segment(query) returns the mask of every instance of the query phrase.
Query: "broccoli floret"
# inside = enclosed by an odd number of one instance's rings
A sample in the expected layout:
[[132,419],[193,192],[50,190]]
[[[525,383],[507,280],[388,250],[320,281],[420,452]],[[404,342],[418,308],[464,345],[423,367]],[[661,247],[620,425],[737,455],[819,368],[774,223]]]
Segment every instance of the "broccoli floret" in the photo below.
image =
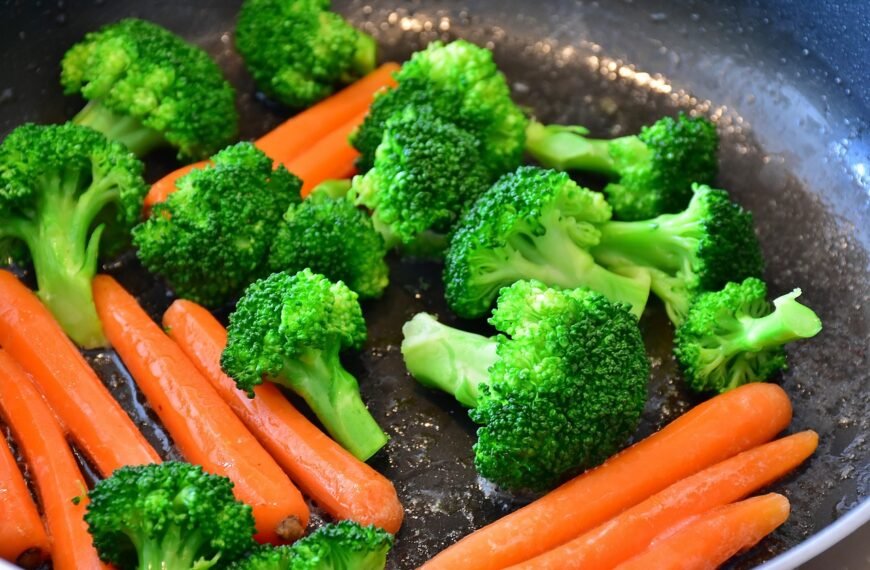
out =
[[250,143],[239,143],[214,155],[210,165],[192,171],[177,181],[177,190],[164,202],[155,205],[148,220],[136,227],[133,234],[139,258],[150,271],[164,276],[178,295],[214,307],[229,301],[250,283],[265,274],[269,249],[280,230],[282,216],[288,205],[300,200],[301,181],[282,166],[273,170],[272,160]]
[[108,478],[100,481],[88,495],[90,500],[84,517],[100,558],[121,568],[180,570],[193,569],[202,570],[231,562],[255,546],[254,540],[255,524],[250,507],[237,500],[232,493],[233,483],[226,477],[205,473],[201,467],[181,462],[167,462],[160,464],[120,467]]
[[727,192],[702,185],[692,185],[693,196],[686,210],[676,214],[664,214],[649,220],[630,222],[611,221],[600,226],[600,241],[591,251],[596,260],[616,271],[646,272],[650,275],[652,291],[664,302],[671,321],[678,326],[683,322],[695,295],[701,292],[718,290],[728,282],[762,275],[763,261],[758,242],[753,229],[752,214],[730,200]]
[[61,82],[66,94],[79,94],[89,101],[72,121],[93,128],[124,144],[139,157],[156,147],[167,145],[177,148],[180,159],[196,159],[205,157],[226,145],[236,135],[238,119],[234,101],[234,90],[224,78],[219,68],[202,49],[192,45],[157,24],[137,19],[126,19],[89,34],[67,52],[62,61]]
[[714,391],[721,393],[750,382],[764,381],[778,371],[786,368],[786,356],[782,346],[791,341],[815,336],[823,327],[814,311],[796,301],[801,292],[799,288],[773,301],[773,310],[766,300],[767,288],[762,279],[748,278],[741,283],[728,283],[721,291],[704,293],[692,304],[685,321],[677,330],[674,351],[691,388],[700,392]]
[[375,39],[356,29],[339,15],[330,11],[330,0],[245,0],[239,13],[236,31],[236,46],[258,86],[265,94],[293,108],[304,108],[331,94],[336,86],[349,83],[373,70],[376,62],[377,46]]
[[521,167],[514,173],[505,175],[480,197],[457,225],[445,258],[444,277],[448,304],[458,314],[465,317],[480,317],[488,311],[501,288],[522,279],[535,279],[549,285],[570,288],[586,286],[614,301],[627,303],[638,316],[642,313],[649,293],[649,277],[642,273],[632,278],[610,272],[596,263],[589,251],[599,240],[598,226],[610,219],[611,210],[602,196],[579,186],[564,173],[532,167]]
[[338,353],[345,348],[360,348],[366,338],[366,327],[356,294],[340,281],[334,283],[306,268],[294,275],[286,272],[276,273],[250,285],[229,319],[228,342],[220,361],[225,372],[236,380],[238,387],[253,397],[253,387],[263,382],[263,378],[290,388],[305,400],[331,435],[350,452],[365,461],[386,444],[388,439],[372,417],[361,398],[357,381],[342,365]]
[[0,259],[32,260],[35,270],[39,296],[71,338],[83,348],[95,348],[107,345],[92,297],[91,282],[96,273],[100,249],[121,244],[112,244],[100,239],[104,234],[116,240],[127,240],[130,228],[137,222],[147,188],[142,177],[144,165],[121,144],[110,141],[94,130],[70,124],[43,126],[28,124],[16,128],[0,145]]
[[495,64],[490,51],[463,40],[458,40],[448,44],[433,41],[425,50],[417,52],[402,67],[396,76],[398,87],[381,93],[376,99],[365,121],[352,137],[352,144],[362,153],[357,165],[363,173],[374,166],[377,148],[380,144],[389,119],[407,107],[424,105],[432,107],[438,116],[455,123],[482,142],[482,162],[493,179],[515,168],[520,164],[527,120],[524,114],[512,101],[506,80]]
[[326,525],[290,546],[262,547],[246,558],[234,564],[230,570],[384,570],[386,563],[386,557],[393,543],[392,535],[383,530],[373,526],[364,527],[353,521],[342,521],[335,524]]
[[461,214],[488,185],[488,176],[480,161],[480,143],[472,134],[439,117],[428,107],[409,107],[405,111],[389,120],[376,156],[374,168],[365,174],[354,177],[349,196],[355,203],[371,210],[374,226],[383,236],[388,248],[400,244],[411,245],[428,230],[438,233],[447,233]]
[[707,184],[712,183],[716,175],[718,140],[715,125],[705,118],[689,118],[681,113],[676,119],[666,117],[642,129],[639,135],[603,140],[585,138],[587,132],[584,128],[556,125],[547,126],[531,121],[526,132],[526,149],[541,165],[562,170],[586,170],[610,175],[618,179],[606,186],[604,190],[616,216],[624,220],[648,219],[661,214],[678,212],[686,206],[691,197],[692,182]]
[[503,334],[488,338],[442,325],[432,316],[421,312],[403,326],[402,352],[409,372],[423,384],[453,394],[461,404],[471,407],[470,418],[481,426],[474,449],[476,467],[483,476],[506,488],[547,489],[578,470],[593,466],[610,456],[633,433],[645,404],[649,367],[636,318],[622,305],[610,302],[603,296],[588,289],[558,290],[534,281],[520,281],[502,290],[489,322]]
[[307,199],[297,204],[291,204],[284,216],[284,221],[277,233],[269,255],[269,267],[272,272],[285,271],[292,273],[308,268],[333,280],[341,280],[363,298],[379,297],[388,283],[389,270],[385,260],[387,249],[381,236],[373,227],[371,219],[345,197],[334,197],[330,195],[333,184],[314,189]]

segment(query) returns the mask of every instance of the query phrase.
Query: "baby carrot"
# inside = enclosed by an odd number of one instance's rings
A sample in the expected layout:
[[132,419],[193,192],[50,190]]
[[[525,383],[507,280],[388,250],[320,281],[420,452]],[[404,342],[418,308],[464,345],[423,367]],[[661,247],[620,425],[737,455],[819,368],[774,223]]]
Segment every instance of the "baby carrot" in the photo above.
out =
[[65,429],[75,443],[105,477],[120,466],[160,462],[159,456],[93,371],[39,299],[11,273],[0,269],[0,345],[28,372]]
[[87,501],[84,479],[68,446],[63,433],[53,414],[25,373],[6,351],[0,349],[0,409],[22,451],[31,471],[43,509],[52,545],[52,566],[58,570],[88,570],[109,568],[100,561],[83,518]]
[[309,149],[285,164],[286,168],[304,182],[301,191],[303,197],[307,196],[313,188],[325,180],[348,178],[354,173],[354,163],[359,154],[351,145],[349,141],[349,136],[364,120],[367,113],[363,112],[357,115],[347,122],[312,145]]
[[617,567],[616,570],[714,570],[734,555],[753,546],[787,520],[790,509],[788,500],[782,495],[772,493],[718,508],[685,522],[681,526],[658,539],[645,551]]
[[[23,477],[5,439],[0,434],[0,514],[0,558],[14,562],[23,567],[32,568],[47,558],[50,552],[50,545],[42,522]],[[2,382],[11,381],[6,378],[1,378]]]
[[770,440],[790,423],[792,409],[788,397],[782,389],[772,384],[756,383],[743,386],[700,404],[656,433],[611,458],[602,465],[577,477],[525,507],[469,535],[437,555],[420,568],[427,570],[499,570],[532,558],[582,534],[672,484],[709,466]]
[[226,330],[206,309],[190,301],[176,300],[164,314],[163,323],[168,332],[227,403],[300,488],[335,519],[349,519],[364,524],[373,524],[392,533],[397,532],[403,520],[403,510],[392,483],[372,468],[352,455],[322,432],[290,404],[274,384],[264,383],[254,389],[256,396],[252,399],[238,389],[234,381],[223,373],[220,364],[220,357],[227,340]]
[[308,508],[298,490],[181,350],[144,311],[127,291],[110,276],[100,275],[95,278],[93,287],[96,307],[108,338],[185,458],[211,472],[225,476],[232,480],[237,497],[252,506],[258,532],[256,539],[273,542],[281,538],[291,540],[300,537],[309,519]]

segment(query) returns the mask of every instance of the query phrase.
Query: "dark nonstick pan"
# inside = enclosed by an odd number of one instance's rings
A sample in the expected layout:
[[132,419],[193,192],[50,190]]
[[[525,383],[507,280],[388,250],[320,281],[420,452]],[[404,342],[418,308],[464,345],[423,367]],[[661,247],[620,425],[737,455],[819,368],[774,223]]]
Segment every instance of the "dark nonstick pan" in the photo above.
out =
[[[336,1],[336,8],[381,41],[383,58],[401,60],[433,39],[463,37],[492,48],[518,100],[544,121],[583,124],[602,137],[629,133],[661,116],[684,108],[702,112],[717,120],[722,138],[720,185],[730,190],[737,201],[752,210],[767,261],[766,277],[775,296],[799,285],[805,302],[819,313],[826,328],[816,339],[789,347],[790,369],[776,380],[792,395],[796,413],[790,430],[816,429],[822,438],[819,451],[803,468],[774,487],[792,500],[792,517],[770,538],[728,566],[745,569],[772,560],[767,568],[793,568],[870,517],[868,449],[870,414],[870,176],[870,84],[864,68],[870,56],[870,3],[782,0],[707,3],[679,0],[587,2],[551,1],[355,1]],[[383,299],[366,305],[370,339],[364,351],[345,360],[361,381],[363,395],[393,440],[371,463],[393,480],[408,511],[389,568],[413,568],[449,544],[531,499],[503,494],[475,476],[471,452],[475,429],[462,408],[449,398],[421,388],[407,376],[398,348],[401,324],[417,311],[428,310],[454,321],[443,304],[438,263],[393,260],[392,284]],[[58,63],[64,51],[87,32],[126,15],[152,19],[211,51],[238,89],[244,139],[257,136],[287,114],[258,97],[231,43],[238,1],[137,2],[128,0],[5,0],[0,25],[0,135],[25,121],[59,122],[69,118],[82,102],[63,97],[58,82]],[[637,438],[650,433],[699,401],[684,390],[670,353],[671,332],[662,308],[652,303],[642,322],[653,366],[651,397]],[[93,352],[87,356],[133,418],[167,458],[177,456],[170,441],[111,352]],[[171,303],[172,294],[127,255],[108,267],[156,317]],[[149,159],[151,180],[175,166],[170,153]]]

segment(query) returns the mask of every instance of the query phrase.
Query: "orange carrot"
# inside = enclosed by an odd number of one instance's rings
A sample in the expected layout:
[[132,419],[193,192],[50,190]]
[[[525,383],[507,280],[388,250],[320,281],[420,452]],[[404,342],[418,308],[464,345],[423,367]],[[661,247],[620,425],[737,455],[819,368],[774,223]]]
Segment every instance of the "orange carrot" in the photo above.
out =
[[300,536],[309,519],[308,508],[298,490],[181,350],[144,311],[127,291],[110,276],[100,275],[95,278],[93,286],[96,307],[108,338],[185,458],[210,472],[225,476],[233,481],[236,497],[252,506],[259,540],[273,542],[281,538],[291,540]]
[[[400,67],[395,63],[385,63],[365,77],[326,99],[292,117],[258,139],[254,144],[277,163],[286,163],[309,149],[315,141],[342,127],[360,113],[366,112],[377,92],[388,87],[395,86],[393,75]],[[170,173],[152,185],[145,199],[144,207],[147,212],[154,204],[164,201],[169,194],[175,190],[175,181],[192,169],[204,166],[208,162],[199,162],[179,169]],[[343,153],[344,145],[340,144],[335,150]],[[332,153],[328,152],[319,156],[327,156]]]
[[29,374],[75,443],[105,477],[120,466],[160,462],[160,456],[145,439],[127,414],[109,392],[38,298],[10,272],[0,269],[0,344]]
[[602,465],[579,476],[527,506],[467,536],[423,565],[424,570],[499,570],[532,558],[582,534],[681,479],[771,439],[790,423],[792,409],[788,397],[782,389],[772,384],[754,383],[732,390],[697,406],[658,432],[613,457]]
[[510,570],[601,570],[610,569],[645,550],[660,533],[684,520],[738,500],[763,487],[795,468],[814,452],[818,443],[818,435],[812,431],[805,431],[751,449],[699,472],[676,483],[585,534],[531,560],[512,566]]
[[349,178],[355,170],[354,163],[359,154],[351,145],[349,141],[350,134],[363,122],[367,113],[363,112],[315,143],[306,151],[285,164],[288,170],[300,178],[303,182],[301,193],[303,197],[307,196],[313,188],[325,180],[334,179]]
[[[85,570],[109,568],[99,560],[83,518],[87,501],[84,495],[87,489],[82,475],[68,446],[63,432],[52,413],[27,375],[10,355],[0,348],[0,409],[22,451],[31,471],[43,508],[51,539],[53,568],[60,570]],[[77,497],[81,498],[76,505],[73,500]]]
[[[0,558],[14,562],[23,567],[34,568],[50,554],[50,546],[44,527],[26,484],[8,445],[0,434],[0,514]],[[10,381],[8,378],[1,378],[0,382]]]
[[619,570],[714,570],[734,555],[753,546],[787,520],[790,509],[788,500],[782,495],[771,493],[714,509],[704,514],[682,523],[678,528],[667,531],[646,550],[628,561],[615,567]]
[[393,533],[397,532],[403,519],[403,510],[392,483],[372,468],[352,455],[322,432],[290,404],[274,384],[265,383],[254,388],[256,396],[252,399],[237,388],[235,382],[224,374],[220,366],[220,356],[227,342],[227,331],[206,309],[190,301],[176,300],[163,316],[163,324],[167,331],[238,416],[304,492],[336,519],[350,519],[363,524],[373,524]]

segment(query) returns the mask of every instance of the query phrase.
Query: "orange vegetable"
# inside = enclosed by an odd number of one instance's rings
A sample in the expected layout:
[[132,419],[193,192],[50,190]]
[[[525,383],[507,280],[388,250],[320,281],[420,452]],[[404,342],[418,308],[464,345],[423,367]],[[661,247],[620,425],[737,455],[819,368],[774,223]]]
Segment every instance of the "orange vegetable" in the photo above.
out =
[[336,519],[350,519],[363,524],[373,524],[395,534],[403,522],[403,510],[392,483],[372,468],[356,458],[322,432],[290,404],[275,384],[265,383],[254,388],[256,396],[252,399],[237,388],[235,382],[224,374],[220,366],[220,356],[227,342],[227,330],[204,308],[187,300],[176,300],[163,316],[163,324],[167,331],[238,416],[304,492]]
[[[47,534],[23,477],[5,440],[0,434],[0,514],[0,558],[14,562],[23,567],[34,568],[50,554],[50,547]],[[0,377],[0,382],[7,382],[11,379]]]
[[232,480],[236,497],[252,506],[258,533],[256,537],[260,542],[298,539],[308,522],[309,511],[299,491],[181,350],[144,311],[127,291],[110,276],[100,275],[95,278],[93,286],[97,310],[108,338],[185,458],[210,472],[225,476]]
[[678,482],[583,535],[533,559],[511,567],[511,570],[570,570],[574,569],[593,570],[610,569],[645,550],[657,535],[685,520],[740,499],[778,479],[796,467],[814,452],[818,443],[818,435],[812,431],[805,431],[751,449],[697,473]]
[[354,163],[359,154],[351,145],[349,141],[349,136],[365,119],[367,111],[357,115],[350,120],[315,143],[306,151],[294,158],[285,165],[288,170],[298,176],[303,182],[301,193],[303,197],[307,196],[313,188],[325,180],[348,178],[355,172]]
[[0,269],[0,344],[31,376],[34,382],[76,445],[105,477],[120,466],[160,462],[160,457],[139,431],[130,418],[108,391],[52,316],[33,293],[8,271]]
[[602,465],[579,476],[525,507],[467,536],[422,566],[426,570],[499,570],[530,559],[578,536],[681,479],[771,439],[790,423],[792,409],[788,397],[782,389],[773,384],[753,383],[727,392],[697,406],[656,433],[611,458]]
[[[292,117],[258,139],[254,144],[277,163],[287,163],[310,148],[315,142],[336,130],[340,130],[357,115],[366,112],[377,92],[387,87],[395,86],[393,75],[400,67],[395,63],[385,63],[365,77],[326,99]],[[145,199],[144,206],[146,211],[155,204],[164,201],[169,194],[175,190],[175,181],[192,169],[204,166],[208,162],[201,162],[185,166],[170,173],[153,184]],[[335,152],[346,153],[346,136],[339,140]],[[321,157],[328,157],[333,153],[324,148]]]
[[[0,409],[22,451],[31,471],[43,509],[52,545],[52,565],[57,570],[87,570],[109,568],[99,560],[83,518],[87,501],[84,479],[68,446],[61,427],[33,384],[15,360],[5,350],[0,350]],[[73,501],[75,497],[82,497],[77,505]],[[10,515],[4,511],[3,519]]]
[[678,528],[667,531],[642,553],[615,568],[619,570],[714,570],[734,555],[753,546],[787,520],[790,509],[789,501],[782,495],[773,493],[720,507],[682,523]]

